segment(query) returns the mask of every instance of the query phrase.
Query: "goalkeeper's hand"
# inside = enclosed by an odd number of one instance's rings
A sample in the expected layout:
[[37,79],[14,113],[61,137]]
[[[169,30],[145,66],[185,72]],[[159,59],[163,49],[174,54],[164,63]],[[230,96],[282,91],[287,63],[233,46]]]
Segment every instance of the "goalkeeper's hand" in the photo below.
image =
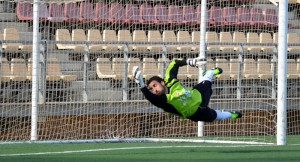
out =
[[198,58],[188,58],[186,61],[188,66],[189,65],[193,67],[199,67],[199,66],[207,64],[207,60],[204,58],[196,57]]
[[140,87],[141,88],[145,87],[143,79],[142,74],[138,66],[134,66],[132,70],[132,74],[135,81]]

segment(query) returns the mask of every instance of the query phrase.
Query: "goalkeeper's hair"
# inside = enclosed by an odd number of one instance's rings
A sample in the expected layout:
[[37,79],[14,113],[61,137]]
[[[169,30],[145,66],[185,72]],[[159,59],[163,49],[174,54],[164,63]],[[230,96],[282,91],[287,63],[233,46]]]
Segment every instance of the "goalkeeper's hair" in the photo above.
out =
[[148,86],[152,81],[156,81],[159,82],[164,81],[161,77],[157,76],[153,76],[147,81],[146,85]]

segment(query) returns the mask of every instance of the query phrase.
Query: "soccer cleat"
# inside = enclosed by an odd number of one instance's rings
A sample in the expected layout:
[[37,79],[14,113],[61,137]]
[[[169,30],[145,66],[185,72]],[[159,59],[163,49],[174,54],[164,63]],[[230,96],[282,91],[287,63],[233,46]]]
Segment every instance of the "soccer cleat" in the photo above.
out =
[[213,68],[204,72],[203,75],[203,76],[209,71],[213,71],[214,75],[218,75],[222,73],[224,71],[220,68],[218,67],[214,67],[216,68]]
[[242,113],[235,111],[229,113],[231,113],[231,118],[234,119],[241,118],[242,117]]

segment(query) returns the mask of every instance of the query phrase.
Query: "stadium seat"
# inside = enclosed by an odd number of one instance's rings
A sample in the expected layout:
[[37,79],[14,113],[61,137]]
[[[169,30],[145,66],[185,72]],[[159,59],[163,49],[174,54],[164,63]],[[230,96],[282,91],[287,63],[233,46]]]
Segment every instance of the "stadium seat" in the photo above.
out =
[[140,15],[141,17],[140,22],[143,23],[154,23],[155,21],[154,9],[153,9],[152,5],[145,3],[144,3],[140,5]]
[[[239,66],[240,62],[239,63],[239,59],[235,58],[231,58],[230,61],[230,66],[229,64],[230,68],[230,78],[233,79],[238,79],[238,75],[241,73],[239,72],[243,70],[238,68],[243,66]],[[241,74],[241,78],[244,78],[244,76],[245,75]]]
[[0,75],[1,79],[1,83],[5,82],[9,82],[11,77],[11,73],[9,63],[7,59],[2,57],[0,61],[1,61],[0,63],[0,67],[1,73]]
[[[263,32],[259,34],[260,39],[260,43],[273,43],[273,41],[272,37],[270,33],[265,33]],[[267,46],[263,45],[265,46],[261,46],[261,50],[264,52],[274,52],[274,48],[276,47],[272,46]]]
[[[118,33],[117,37],[119,42],[125,42],[132,43],[132,38],[131,34],[129,30],[119,30]],[[119,45],[118,44],[118,49],[122,51],[125,49],[125,45],[127,44],[123,43]],[[133,46],[132,44],[128,44],[128,50],[131,51],[133,50]]]
[[209,9],[209,14],[208,18],[209,16],[208,23],[211,25],[218,25],[225,24],[225,21],[223,15],[223,9],[221,7],[215,6],[211,6],[210,11]]
[[156,30],[152,30],[148,31],[148,43],[150,43],[147,48],[147,49],[151,51],[154,50],[160,51],[162,50],[162,46],[164,45],[160,44],[162,45],[158,44],[151,44],[152,42],[155,43],[159,42],[163,42],[162,39],[162,37],[160,31]]
[[[195,12],[196,10],[196,24],[200,24],[201,22],[201,5],[197,5]],[[210,14],[207,14],[207,18],[208,16]],[[207,11],[208,11],[208,10],[207,9]]]
[[224,19],[224,24],[227,25],[237,25],[237,12],[235,7],[224,7],[223,10],[223,14],[222,12]]
[[96,63],[97,63],[96,66],[97,76],[101,79],[112,79],[116,78],[116,76],[113,71],[112,69],[111,60],[110,62],[109,58],[97,58]]
[[115,75],[116,75],[114,79],[119,80],[123,80],[124,78],[125,71],[124,66],[125,66],[125,62],[124,58],[113,58],[112,61],[113,65],[112,63],[112,68]]
[[158,4],[154,6],[154,7],[155,23],[160,24],[165,24],[169,22],[168,19],[168,7],[164,5]]
[[176,51],[178,46],[179,45],[176,45],[172,44],[177,42],[176,38],[177,39],[174,31],[172,30],[164,30],[162,36],[163,42],[167,43],[166,44],[166,46],[165,46],[167,51]]
[[[194,51],[198,51],[199,49],[200,37],[200,33],[201,35],[200,31],[192,31],[191,36],[193,44],[194,42],[192,49]],[[197,43],[199,44],[194,44]]]
[[[70,41],[71,43],[72,39],[70,35],[70,33],[68,29],[57,29],[56,32],[56,41]],[[82,45],[77,44],[77,45],[70,43],[63,44],[61,43],[57,43],[56,45],[58,49],[67,50],[84,50],[85,47],[86,46]]]
[[[287,43],[290,44],[298,44],[300,41],[299,37],[297,33],[293,33],[289,32],[288,34],[287,32]],[[298,46],[288,46],[288,52],[300,52],[300,47]]]
[[11,61],[11,80],[14,81],[26,81],[28,77],[28,76],[27,72],[28,74],[26,63],[24,59],[17,58],[13,58]]
[[[191,37],[188,31],[178,31],[177,34],[177,42],[186,43],[190,43],[192,42]],[[177,50],[180,51],[191,51],[194,49],[192,49],[194,46],[190,44],[181,44],[183,45],[178,45]]]
[[110,22],[119,23],[124,23],[125,21],[125,10],[123,6],[123,4],[116,2],[114,2],[110,4],[109,13],[109,20]]
[[273,74],[273,70],[271,64],[271,62],[267,59],[258,59],[257,62],[257,69],[258,77],[261,79],[271,79]]
[[138,66],[142,71],[142,64],[140,59],[139,58],[135,58],[131,57],[129,58],[128,59],[128,70],[127,75],[128,73],[128,78],[133,80],[134,79],[132,74],[132,70],[134,66]]
[[295,59],[287,59],[287,78],[290,79],[296,79],[300,77],[300,74],[298,70],[297,72],[297,63]]
[[226,80],[224,79],[230,79],[231,77],[230,68],[230,64],[229,60],[228,60],[224,58],[216,58],[216,67],[221,67],[223,69],[223,73],[221,75],[217,75],[216,78],[219,79],[224,80],[222,79]]
[[[259,44],[260,42],[259,35],[257,33],[249,32],[248,32],[246,36],[247,40],[247,43],[255,43]],[[261,50],[261,46],[257,45],[246,45],[244,46],[244,50],[245,50],[253,52],[260,52]]]
[[48,8],[47,3],[40,3],[39,9],[40,13],[39,11],[39,17],[40,21],[47,21],[49,16],[49,12]]
[[18,2],[16,8],[16,10],[17,16],[19,20],[31,20],[32,22],[33,18],[33,7],[31,3],[27,2]]
[[[102,41],[102,36],[99,30],[91,29],[90,28],[87,32],[87,41],[93,41],[95,42],[100,41],[98,42]],[[88,44],[89,51],[90,50],[94,50],[92,51],[99,50],[101,51],[103,48],[103,44]]]
[[79,20],[85,22],[94,21],[96,18],[96,12],[94,8],[93,3],[86,2],[82,1],[84,2],[80,2],[80,16]]
[[133,42],[138,42],[143,44],[133,44],[132,46],[133,50],[147,50],[147,47],[149,47],[145,44],[143,43],[147,43],[147,39],[146,32],[143,30],[134,30],[133,33]]
[[[82,29],[73,29],[72,32],[71,37],[72,41],[83,42],[87,40],[87,38],[84,30]],[[83,46],[84,48],[85,44],[74,44],[77,46]]]
[[109,42],[117,42],[118,40],[116,35],[116,31],[114,30],[103,30],[103,41],[108,43],[104,44],[103,45],[103,49],[106,50],[118,50],[118,46],[121,46],[118,44],[112,44]]
[[[220,42],[223,43],[231,43],[233,42],[233,38],[230,32],[220,32]],[[222,44],[224,45],[220,45],[220,50],[223,51],[233,51],[238,48],[238,46],[232,45],[228,45]]]
[[264,20],[265,26],[273,26],[273,27],[278,25],[278,18],[277,13],[275,9],[267,8],[265,9]]
[[[214,42],[220,42],[219,37],[218,39],[218,34],[215,32],[206,32],[206,41],[207,43]],[[210,51],[220,51],[220,45],[207,45],[207,50]]]
[[75,22],[79,21],[80,15],[80,9],[76,2],[74,3],[70,2],[66,2],[64,5],[64,21],[71,22]]
[[46,80],[49,81],[61,81],[59,80],[66,81],[72,81],[77,79],[77,76],[75,75],[63,75],[61,69],[60,65],[57,59],[55,58],[49,58],[47,59],[46,76]]
[[184,20],[183,17],[183,8],[181,6],[173,5],[169,5],[168,8],[168,17],[169,23],[174,24],[182,24]]
[[187,5],[183,6],[183,23],[188,24],[196,24],[197,22],[197,16],[195,15],[196,11],[193,5],[188,5],[186,6]]
[[251,21],[250,25],[257,27],[259,27],[264,26],[265,22],[264,23],[264,19],[265,21],[263,11],[261,8],[256,8],[254,7],[250,9]]
[[251,17],[250,8],[238,7],[237,10],[237,24],[240,26],[249,26],[251,23]]
[[140,13],[140,9],[138,5],[136,4],[126,4],[125,9],[125,22],[130,23],[137,23],[139,22],[141,18]]
[[157,61],[153,58],[143,58],[143,66],[142,71],[143,69],[142,75],[143,73],[143,78],[145,78],[145,80],[149,80],[152,76],[157,75],[161,77],[162,77],[161,73],[158,68]]
[[251,58],[247,59],[249,58],[245,58],[243,62],[244,63],[243,66],[243,77],[246,79],[258,79],[257,64],[255,60]]
[[64,20],[64,11],[63,4],[61,3],[50,3],[49,6],[49,15],[48,20],[51,22],[63,22]]
[[[18,30],[15,28],[5,28],[4,30],[3,39],[6,40],[13,40],[17,41],[20,40],[20,36]],[[31,51],[32,49],[32,45],[27,45],[20,43],[3,43],[2,48],[8,50],[18,50],[18,49]]]
[[[245,34],[242,32],[233,32],[233,42],[236,43],[246,43],[247,41]],[[236,46],[234,50],[236,51],[239,51],[240,47],[240,45],[237,46],[237,48]],[[246,50],[245,48],[244,50]]]
[[103,2],[100,2],[96,3],[95,7],[96,19],[95,17],[94,21],[99,22],[108,22],[109,20],[109,7],[107,3]]

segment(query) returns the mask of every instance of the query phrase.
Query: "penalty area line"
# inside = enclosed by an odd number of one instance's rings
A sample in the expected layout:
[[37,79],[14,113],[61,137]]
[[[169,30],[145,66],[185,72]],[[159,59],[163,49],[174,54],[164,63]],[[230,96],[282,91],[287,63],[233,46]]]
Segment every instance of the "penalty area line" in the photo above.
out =
[[67,151],[53,152],[39,152],[29,153],[11,154],[0,154],[0,157],[5,157],[22,156],[41,155],[45,155],[62,154],[81,153],[91,152],[106,151],[125,150],[129,150],[148,149],[157,149],[176,148],[215,148],[225,147],[229,148],[244,147],[267,146],[265,145],[248,145],[230,146],[226,146],[222,145],[224,146],[163,146],[145,147],[130,147],[112,148],[104,148],[98,149],[80,150]]

